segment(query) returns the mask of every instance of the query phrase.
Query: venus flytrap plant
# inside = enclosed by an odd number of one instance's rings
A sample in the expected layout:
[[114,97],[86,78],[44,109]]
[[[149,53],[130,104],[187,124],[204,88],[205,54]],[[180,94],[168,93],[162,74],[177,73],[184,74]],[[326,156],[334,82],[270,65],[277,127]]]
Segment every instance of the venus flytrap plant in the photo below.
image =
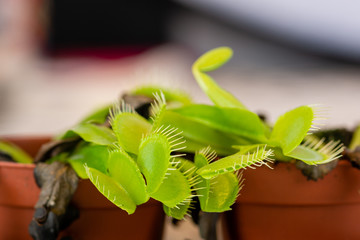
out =
[[273,146],[278,147],[282,150],[283,155],[303,161],[308,164],[322,164],[327,163],[340,157],[340,154],[344,148],[340,142],[330,142],[323,147],[323,141],[314,137],[313,138],[307,137],[310,134],[319,129],[317,121],[322,118],[317,113],[318,109],[313,106],[301,106],[282,115],[277,121],[271,133],[270,140]]
[[[150,121],[143,118],[126,104],[116,105],[110,113],[110,121],[117,143],[112,145],[107,159],[103,160],[103,165],[97,166],[92,162],[92,158],[82,158],[80,162],[84,164],[84,170],[78,170],[81,176],[85,170],[86,175],[103,194],[111,201],[130,214],[135,211],[137,205],[144,203],[151,197],[163,203],[165,212],[174,218],[181,219],[190,212],[194,197],[198,197],[202,203],[203,211],[218,212],[229,210],[240,190],[240,182],[234,173],[223,174],[210,180],[203,179],[195,172],[202,166],[208,165],[211,159],[215,157],[214,152],[210,154],[201,150],[196,156],[197,159],[204,157],[206,161],[201,165],[198,160],[195,164],[181,158],[186,144],[180,131],[176,128],[162,123],[166,111],[166,103],[164,93],[154,93],[154,101],[151,106],[151,117]],[[125,128],[127,121],[131,121],[132,127],[138,128],[136,134],[129,134],[130,130]],[[75,154],[70,160],[74,166],[77,159]],[[93,141],[94,146],[100,146],[101,142]],[[89,150],[95,150],[90,143]],[[79,149],[84,151],[87,147]],[[254,118],[253,113],[249,116]],[[206,132],[206,127],[202,126]]]
[[[231,155],[229,151],[226,157],[198,170],[198,172],[201,176],[210,178],[219,174],[237,170],[243,168],[239,161],[249,160],[249,165],[255,166],[260,165],[269,157],[274,150],[278,155],[282,155],[281,159],[296,159],[313,164],[323,164],[338,158],[343,148],[340,143],[330,143],[324,148],[318,148],[310,147],[306,144],[300,145],[306,136],[313,131],[319,129],[315,123],[319,118],[317,115],[318,108],[314,106],[302,106],[294,109],[279,117],[272,129],[268,128],[258,117],[258,116],[250,111],[230,93],[222,89],[215,82],[206,72],[212,71],[223,65],[232,56],[232,50],[224,46],[210,51],[199,58],[193,65],[193,74],[202,89],[214,103],[217,106],[197,105],[193,105],[171,110],[187,119],[205,125],[209,129],[213,129],[220,132],[224,135],[233,137],[227,142],[221,142],[230,146],[241,145],[242,149],[246,149],[249,145],[254,150],[253,146],[262,146],[266,143],[268,150],[262,149],[270,154],[259,154],[259,149],[245,153],[240,151]],[[193,141],[197,141],[201,144],[213,146],[212,139],[197,139],[189,134],[191,130],[179,128],[183,130],[185,135],[189,135]],[[167,123],[172,124],[175,118],[169,118]],[[219,146],[219,148],[226,148],[226,146]],[[259,160],[253,156],[260,156]],[[206,176],[210,172],[210,176]]]
[[[273,161],[291,161],[295,159],[309,165],[323,164],[331,162],[339,158],[343,150],[343,145],[337,141],[326,142],[310,134],[318,129],[317,121],[322,118],[320,107],[311,105],[300,106],[281,115],[272,127],[263,122],[258,115],[251,111],[229,92],[223,89],[210,77],[208,73],[224,65],[232,57],[232,49],[225,47],[220,47],[204,54],[193,64],[192,71],[198,84],[215,105],[195,104],[184,92],[151,86],[138,88],[126,97],[140,97],[144,103],[139,106],[146,107],[144,115],[125,102],[125,98],[108,110],[101,109],[82,121],[63,135],[60,139],[76,138],[73,142],[76,146],[62,153],[62,159],[71,165],[80,178],[88,178],[103,195],[116,205],[130,214],[134,213],[137,207],[152,198],[162,203],[166,214],[177,219],[182,219],[191,213],[196,201],[200,201],[200,209],[205,212],[221,212],[229,210],[238,196],[243,185],[242,170],[259,167],[265,165],[270,167]],[[192,161],[187,160],[182,157],[190,157]]]
[[[222,89],[207,73],[223,65],[232,55],[231,49],[223,47],[211,51],[205,54],[196,61],[193,66],[193,72],[196,80],[215,105],[193,104],[173,92],[164,92],[154,87],[138,89],[135,93],[145,95],[155,100],[151,105],[151,116],[149,120],[142,117],[133,109],[123,102],[110,111],[110,122],[118,147],[107,161],[107,168],[112,169],[115,165],[115,158],[125,162],[129,168],[134,170],[132,174],[141,173],[146,183],[137,184],[142,201],[133,201],[136,207],[150,197],[162,202],[166,213],[177,218],[182,218],[189,210],[193,197],[198,196],[202,210],[210,212],[219,212],[229,210],[240,191],[242,180],[238,179],[234,172],[248,168],[253,168],[268,164],[273,161],[274,151],[283,160],[295,158],[309,164],[322,164],[338,158],[343,146],[336,142],[331,142],[325,145],[322,140],[309,140],[304,142],[305,137],[312,131],[317,129],[316,123],[317,109],[313,106],[302,106],[294,109],[279,117],[274,126],[270,128],[254,113],[249,110],[238,100],[228,92]],[[183,171],[184,165],[180,163],[184,161],[174,159],[182,156],[183,152],[195,153],[194,164],[187,163],[188,171]],[[122,180],[111,174],[112,170],[104,173],[99,169],[96,175],[105,174],[124,189],[128,189],[131,185],[121,184]],[[94,144],[107,144],[114,141],[114,137],[91,139]],[[168,108],[165,99],[165,94],[173,100],[180,102],[180,106]],[[219,153],[222,157],[212,162],[216,156],[214,152],[205,146],[210,146]],[[85,139],[90,139],[81,131],[81,127],[77,127],[77,133]],[[97,127],[95,131],[90,126],[88,131],[99,132]],[[121,160],[119,154],[123,154],[125,160]],[[87,167],[94,178],[91,167]],[[133,199],[135,195],[131,195],[129,199]],[[125,203],[130,202],[125,197]],[[129,213],[134,209],[129,207]],[[111,181],[106,178],[107,184]]]
[[[151,197],[163,203],[165,212],[170,215],[179,219],[183,218],[191,206],[191,202],[195,195],[193,195],[193,188],[197,182],[198,175],[193,176],[196,169],[183,171],[184,165],[180,163],[177,159],[184,155],[180,153],[185,147],[183,138],[178,130],[170,126],[158,125],[166,106],[165,96],[161,93],[154,95],[155,101],[152,105],[151,117],[150,121],[143,118],[132,109],[124,103],[115,106],[110,115],[110,122],[117,139],[116,143],[111,145],[109,155],[106,160],[106,156],[100,161],[103,165],[97,166],[92,162],[92,158],[87,159],[83,153],[80,163],[83,163],[87,177],[91,180],[101,193],[118,206],[130,214],[134,212],[137,206],[145,202]],[[138,125],[138,131],[135,137],[130,134],[128,130],[117,124],[123,124],[132,119],[137,119],[137,122],[132,122],[133,126]],[[76,154],[70,159],[70,163],[75,166],[74,162],[77,162]],[[79,175],[83,175],[83,169],[74,167],[74,169],[79,171]],[[94,151],[94,147],[90,145],[89,149]],[[84,151],[85,147],[79,150]],[[110,188],[109,185],[115,185]],[[104,146],[94,145],[100,147]]]

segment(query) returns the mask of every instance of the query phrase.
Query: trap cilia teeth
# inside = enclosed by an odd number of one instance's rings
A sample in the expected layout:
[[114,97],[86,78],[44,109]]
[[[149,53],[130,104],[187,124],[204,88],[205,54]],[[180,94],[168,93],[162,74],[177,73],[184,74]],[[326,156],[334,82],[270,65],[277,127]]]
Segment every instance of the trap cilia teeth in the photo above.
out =
[[308,135],[310,135],[315,132],[320,130],[322,126],[326,125],[325,124],[324,121],[326,121],[328,119],[329,113],[330,108],[325,106],[322,104],[311,104],[307,106],[310,107],[312,109],[313,113],[313,118],[312,123],[310,129],[309,127]]

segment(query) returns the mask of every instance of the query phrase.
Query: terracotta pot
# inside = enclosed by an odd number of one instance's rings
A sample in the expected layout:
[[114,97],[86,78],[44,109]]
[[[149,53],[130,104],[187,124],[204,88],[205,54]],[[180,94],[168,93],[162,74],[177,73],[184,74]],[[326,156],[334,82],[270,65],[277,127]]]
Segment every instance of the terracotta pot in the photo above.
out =
[[316,239],[336,240],[340,239],[355,240],[360,239],[359,217],[360,213],[360,171],[352,167],[346,162],[340,162],[336,169],[322,179],[316,182],[307,180],[293,164],[280,163],[274,166],[274,170],[264,166],[255,170],[244,170],[245,184],[237,201],[232,210],[222,215],[223,219],[225,238],[233,240],[238,239],[247,240],[252,239],[301,240],[305,239],[309,240]]
[[[151,200],[147,203],[138,207],[135,213],[130,215],[118,208],[101,195],[89,180],[81,180],[73,199],[73,204],[79,208],[81,217],[72,223],[73,224],[60,235],[65,236],[70,236],[74,239],[78,240],[87,239],[139,239],[146,240],[161,239],[164,220],[164,214],[160,203]],[[28,233],[28,226],[32,218],[34,211],[34,206],[37,200],[40,191],[35,182],[33,176],[34,164],[23,164],[0,162],[0,239],[31,239]],[[49,140],[49,138],[14,138],[10,140],[31,154],[34,155],[42,144]]]

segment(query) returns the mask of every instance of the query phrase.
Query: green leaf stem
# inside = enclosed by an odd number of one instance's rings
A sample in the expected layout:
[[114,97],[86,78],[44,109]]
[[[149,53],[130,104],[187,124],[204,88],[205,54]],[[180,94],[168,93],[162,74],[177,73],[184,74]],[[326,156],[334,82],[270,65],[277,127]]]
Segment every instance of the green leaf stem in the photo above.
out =
[[209,51],[201,56],[193,65],[192,70],[194,76],[196,80],[201,88],[214,103],[215,105],[225,107],[233,107],[242,109],[246,109],[244,105],[230,93],[218,86],[216,82],[208,75],[204,72],[212,71],[215,70],[227,62],[232,56],[232,50],[227,47],[220,47]]

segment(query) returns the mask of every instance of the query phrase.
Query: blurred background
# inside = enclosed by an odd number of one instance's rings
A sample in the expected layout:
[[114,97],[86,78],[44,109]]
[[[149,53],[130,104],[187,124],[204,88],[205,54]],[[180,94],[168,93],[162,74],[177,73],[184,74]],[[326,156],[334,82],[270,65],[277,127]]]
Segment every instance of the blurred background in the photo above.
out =
[[[322,104],[329,109],[328,126],[354,128],[360,120],[359,104],[360,100],[360,27],[359,2],[349,0],[315,1],[254,0],[250,1],[220,0],[119,0],[115,1],[107,0],[0,0],[0,136],[11,135],[54,135],[70,127],[93,109],[115,101],[123,93],[141,84],[155,84],[187,90],[199,102],[209,102],[195,83],[190,70],[195,59],[207,50],[220,46],[228,46],[234,49],[234,57],[229,63],[212,74],[216,81],[235,95],[250,109],[267,115],[270,122],[274,122],[279,115],[292,108],[306,104]],[[195,239],[193,228],[186,226],[188,238]]]
[[213,77],[224,87],[232,92],[252,110],[266,114],[272,123],[282,113],[299,105],[315,103],[323,104],[330,108],[328,126],[341,126],[353,128],[360,119],[360,111],[356,111],[360,98],[358,91],[360,84],[360,16],[356,11],[360,4],[354,1],[311,1],[291,2],[280,0],[261,1],[257,0],[249,2],[229,0],[135,0],[131,1],[91,0],[0,0],[0,135],[19,135],[54,134],[71,126],[92,109],[114,101],[122,93],[140,84],[158,84],[186,89],[199,101],[208,101],[196,85],[190,73],[191,64],[198,56],[212,48],[225,45],[234,48],[234,57],[227,65],[213,73]]

